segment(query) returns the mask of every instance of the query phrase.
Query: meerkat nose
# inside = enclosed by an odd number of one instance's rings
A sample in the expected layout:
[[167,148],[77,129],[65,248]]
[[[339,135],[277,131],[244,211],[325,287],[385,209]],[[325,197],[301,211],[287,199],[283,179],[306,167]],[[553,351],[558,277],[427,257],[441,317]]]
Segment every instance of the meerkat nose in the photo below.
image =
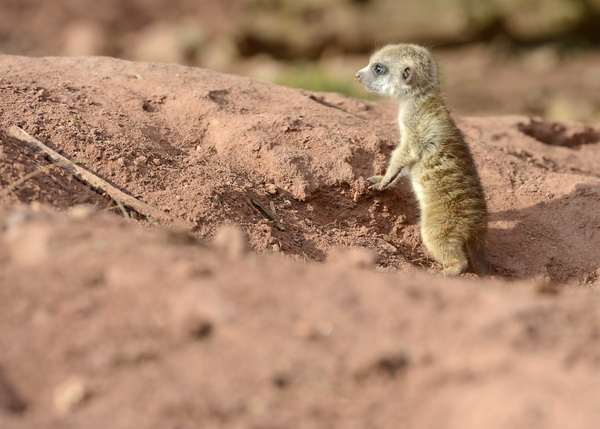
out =
[[360,81],[360,78],[362,74],[362,70],[358,70],[360,71],[356,72],[355,77],[355,81]]

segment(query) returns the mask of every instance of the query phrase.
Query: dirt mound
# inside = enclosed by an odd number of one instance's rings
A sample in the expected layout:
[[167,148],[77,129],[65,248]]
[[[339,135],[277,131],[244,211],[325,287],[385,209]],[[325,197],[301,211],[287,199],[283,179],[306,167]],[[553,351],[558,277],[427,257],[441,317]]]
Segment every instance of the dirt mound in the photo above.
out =
[[[5,57],[1,65],[0,94],[2,98],[0,124],[5,131],[15,124],[127,192],[186,221],[198,236],[210,239],[219,223],[229,222],[241,225],[249,236],[251,246],[257,251],[274,251],[304,259],[324,261],[331,246],[354,246],[371,248],[380,255],[379,267],[408,270],[431,265],[419,241],[417,207],[407,184],[385,193],[368,192],[365,177],[384,170],[389,153],[397,141],[394,106],[329,94],[290,89],[250,79],[175,65],[137,63],[103,58],[74,59]],[[521,117],[465,118],[459,121],[472,147],[487,194],[491,215],[488,252],[493,271],[505,278],[516,279],[542,275],[556,281],[580,284],[596,281],[599,256],[589,250],[598,248],[597,219],[599,157],[596,150],[598,132],[588,127],[586,144],[573,147],[550,145],[541,136],[545,127],[551,133],[555,125]],[[112,204],[67,175],[52,171],[23,184],[1,198],[10,203],[38,201],[64,209],[82,201],[105,206]],[[45,164],[16,139],[3,137],[2,186],[6,186]],[[272,224],[254,202],[275,211],[281,225]]]
[[[156,225],[127,208],[128,221],[116,203],[55,167],[8,134],[1,134],[0,178],[3,226],[0,253],[0,427],[60,427],[64,426],[111,427],[266,427],[396,427],[400,420],[408,427],[597,427],[594,375],[600,351],[593,340],[599,327],[594,293],[580,287],[598,284],[600,272],[598,129],[577,124],[555,124],[520,116],[459,119],[480,170],[490,209],[488,256],[494,278],[512,280],[537,279],[528,283],[482,282],[470,274],[455,280],[425,273],[437,270],[420,243],[416,204],[406,182],[383,194],[368,191],[365,178],[382,170],[397,139],[394,106],[330,94],[295,90],[241,77],[174,65],[139,63],[103,58],[30,58],[5,56],[0,64],[0,130],[5,132],[14,124],[123,190],[187,223],[187,233]],[[559,126],[562,145],[550,138]],[[254,253],[244,253],[245,239]],[[219,231],[221,224],[240,225]]]

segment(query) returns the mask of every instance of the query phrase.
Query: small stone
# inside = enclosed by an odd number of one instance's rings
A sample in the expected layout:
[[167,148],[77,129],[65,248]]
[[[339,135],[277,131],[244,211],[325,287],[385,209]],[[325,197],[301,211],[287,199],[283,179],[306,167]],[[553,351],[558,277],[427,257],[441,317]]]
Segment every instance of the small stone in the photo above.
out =
[[79,220],[86,219],[90,217],[97,212],[97,208],[90,204],[82,204],[72,207],[68,212],[69,216],[73,219]]
[[278,190],[276,185],[272,184],[267,184],[265,187],[267,192],[271,195],[275,195],[276,194]]
[[48,91],[44,89],[40,89],[40,90],[36,92],[36,97],[40,100],[44,100],[48,98],[49,94],[49,92]]
[[214,329],[213,325],[211,321],[199,315],[191,316],[193,315],[189,315],[183,320],[183,324],[182,328],[185,334],[195,339],[201,340],[207,338],[212,334]]
[[134,159],[134,163],[135,165],[146,164],[148,160],[146,156],[140,155]]
[[24,401],[20,396],[13,385],[7,380],[3,378],[2,373],[0,373],[0,410],[2,410],[17,414],[21,413],[27,409],[27,405]]
[[386,253],[393,254],[397,253],[398,249],[390,243],[384,240],[380,239],[379,241],[379,245]]
[[285,372],[280,371],[275,373],[272,377],[272,381],[275,386],[280,389],[284,389],[288,387],[289,386],[291,382],[291,375]]
[[358,381],[362,381],[368,378],[375,377],[394,378],[406,372],[410,364],[410,357],[407,351],[399,350],[398,351],[383,353],[373,357],[369,360],[358,364],[358,365],[354,371],[355,376]]
[[302,321],[296,324],[294,331],[294,335],[300,338],[310,340],[315,340],[321,338],[330,336],[333,332],[333,325],[329,320],[324,320],[317,323],[306,321]]
[[243,231],[238,225],[222,225],[217,231],[213,240],[213,245],[227,255],[228,258],[234,259],[238,258],[247,253],[248,249],[247,241]]
[[55,410],[57,414],[63,416],[68,414],[76,407],[83,403],[88,398],[90,393],[89,389],[84,381],[81,377],[72,377],[58,385],[54,390],[53,401]]

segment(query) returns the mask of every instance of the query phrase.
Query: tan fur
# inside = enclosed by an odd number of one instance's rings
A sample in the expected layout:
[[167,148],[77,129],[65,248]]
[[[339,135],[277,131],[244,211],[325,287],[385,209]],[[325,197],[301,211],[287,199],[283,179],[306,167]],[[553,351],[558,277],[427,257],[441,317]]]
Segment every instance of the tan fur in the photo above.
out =
[[409,176],[420,207],[422,239],[426,247],[435,259],[442,264],[444,274],[457,275],[466,270],[470,261],[473,269],[481,276],[488,274],[484,248],[487,230],[487,212],[484,194],[471,153],[461,132],[456,125],[442,97],[439,86],[436,62],[426,48],[411,44],[387,45],[372,55],[369,65],[356,73],[356,80],[362,83],[368,91],[393,98],[399,102],[398,120],[400,131],[400,142],[393,152],[385,176],[374,176],[368,179],[372,184],[371,189],[383,190],[395,185],[402,176]]

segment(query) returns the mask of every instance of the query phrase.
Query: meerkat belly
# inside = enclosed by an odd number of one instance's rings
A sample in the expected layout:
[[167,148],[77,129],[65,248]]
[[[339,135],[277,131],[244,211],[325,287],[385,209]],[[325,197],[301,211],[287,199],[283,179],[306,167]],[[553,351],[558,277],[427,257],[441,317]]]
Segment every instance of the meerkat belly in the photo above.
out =
[[416,170],[412,170],[410,174],[410,179],[413,191],[420,205],[421,205],[424,198],[425,185],[423,182],[423,178]]
[[411,182],[414,193],[418,201],[422,219],[427,219],[431,222],[443,224],[447,226],[451,224],[457,225],[473,223],[478,216],[474,214],[479,211],[481,204],[477,195],[473,195],[470,191],[474,186],[465,186],[466,183],[470,182],[470,178],[459,171],[453,169],[436,171],[419,168],[414,168],[411,172]]

